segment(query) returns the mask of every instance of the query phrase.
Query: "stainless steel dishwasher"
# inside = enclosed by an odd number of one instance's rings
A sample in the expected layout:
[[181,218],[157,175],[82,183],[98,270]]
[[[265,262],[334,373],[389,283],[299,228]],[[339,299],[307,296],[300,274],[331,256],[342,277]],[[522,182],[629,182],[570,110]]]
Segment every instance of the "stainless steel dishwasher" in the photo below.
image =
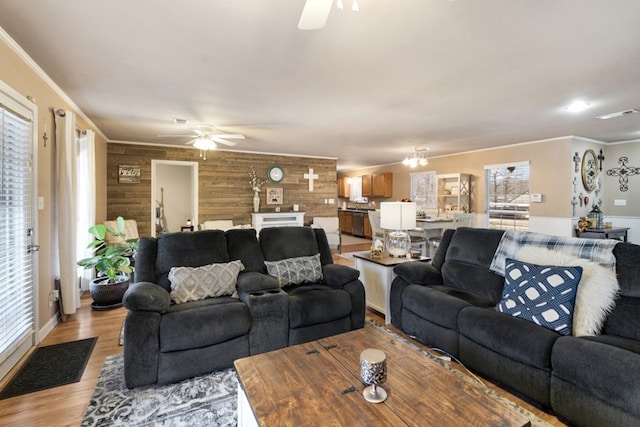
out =
[[365,213],[360,211],[354,211],[352,215],[352,235],[359,237],[364,237],[364,217]]

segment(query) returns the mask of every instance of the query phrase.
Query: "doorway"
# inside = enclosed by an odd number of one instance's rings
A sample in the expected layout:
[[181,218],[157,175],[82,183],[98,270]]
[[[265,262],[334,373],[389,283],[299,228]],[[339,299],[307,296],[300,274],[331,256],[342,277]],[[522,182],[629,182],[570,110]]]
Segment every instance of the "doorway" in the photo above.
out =
[[182,227],[186,227],[189,220],[195,229],[197,229],[198,219],[198,162],[162,160],[152,160],[151,205],[151,233],[153,237],[166,232],[182,231]]

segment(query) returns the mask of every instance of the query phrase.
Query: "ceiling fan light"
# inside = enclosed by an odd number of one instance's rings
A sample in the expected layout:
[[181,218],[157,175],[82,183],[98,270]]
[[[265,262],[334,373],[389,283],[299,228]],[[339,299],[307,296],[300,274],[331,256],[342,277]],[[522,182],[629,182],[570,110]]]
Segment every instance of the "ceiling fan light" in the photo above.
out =
[[357,0],[354,0],[352,4],[352,11],[355,12],[359,12],[359,6],[357,2]]
[[217,146],[214,141],[211,140],[207,138],[199,138],[194,142],[193,146],[198,149],[204,151],[209,150],[213,150],[217,148]]

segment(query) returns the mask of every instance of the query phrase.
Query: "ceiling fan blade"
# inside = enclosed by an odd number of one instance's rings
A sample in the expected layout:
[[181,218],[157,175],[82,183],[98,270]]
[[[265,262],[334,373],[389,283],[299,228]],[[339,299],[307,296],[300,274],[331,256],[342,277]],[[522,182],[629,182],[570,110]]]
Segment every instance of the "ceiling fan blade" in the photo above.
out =
[[229,146],[235,146],[238,144],[237,143],[233,141],[229,141],[224,139],[218,138],[216,136],[212,135],[208,138],[215,142]]
[[310,30],[319,29],[325,26],[329,14],[334,0],[306,0],[298,25],[298,29],[303,30]]
[[245,136],[241,134],[211,134],[210,136],[215,138],[234,139],[245,139]]

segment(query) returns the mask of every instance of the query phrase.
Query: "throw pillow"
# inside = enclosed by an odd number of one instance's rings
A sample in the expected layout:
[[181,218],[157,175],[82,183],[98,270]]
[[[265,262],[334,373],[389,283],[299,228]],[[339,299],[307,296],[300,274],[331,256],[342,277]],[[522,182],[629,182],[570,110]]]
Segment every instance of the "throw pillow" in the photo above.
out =
[[316,283],[322,280],[323,276],[320,260],[320,253],[312,256],[298,257],[285,259],[278,261],[264,261],[267,268],[268,274],[277,278],[280,286],[281,287],[291,284]]
[[171,283],[171,290],[170,295],[173,301],[177,304],[200,300],[211,297],[217,297],[231,295],[235,295],[235,290],[237,278],[240,271],[244,270],[244,266],[241,261],[237,260],[229,263],[216,263],[199,267],[175,267],[171,268],[168,277]]
[[530,246],[526,246],[518,252],[517,259],[538,264],[548,264],[564,266],[570,265],[575,266],[581,266],[583,270],[576,299],[573,321],[573,336],[591,336],[599,334],[609,313],[613,310],[620,287],[613,269],[585,259],[579,258],[562,251]]
[[548,266],[529,263],[507,258],[505,268],[505,283],[502,299],[495,310],[530,321],[564,335],[570,335],[572,330],[572,318],[577,289],[582,273],[582,268],[575,266]]

